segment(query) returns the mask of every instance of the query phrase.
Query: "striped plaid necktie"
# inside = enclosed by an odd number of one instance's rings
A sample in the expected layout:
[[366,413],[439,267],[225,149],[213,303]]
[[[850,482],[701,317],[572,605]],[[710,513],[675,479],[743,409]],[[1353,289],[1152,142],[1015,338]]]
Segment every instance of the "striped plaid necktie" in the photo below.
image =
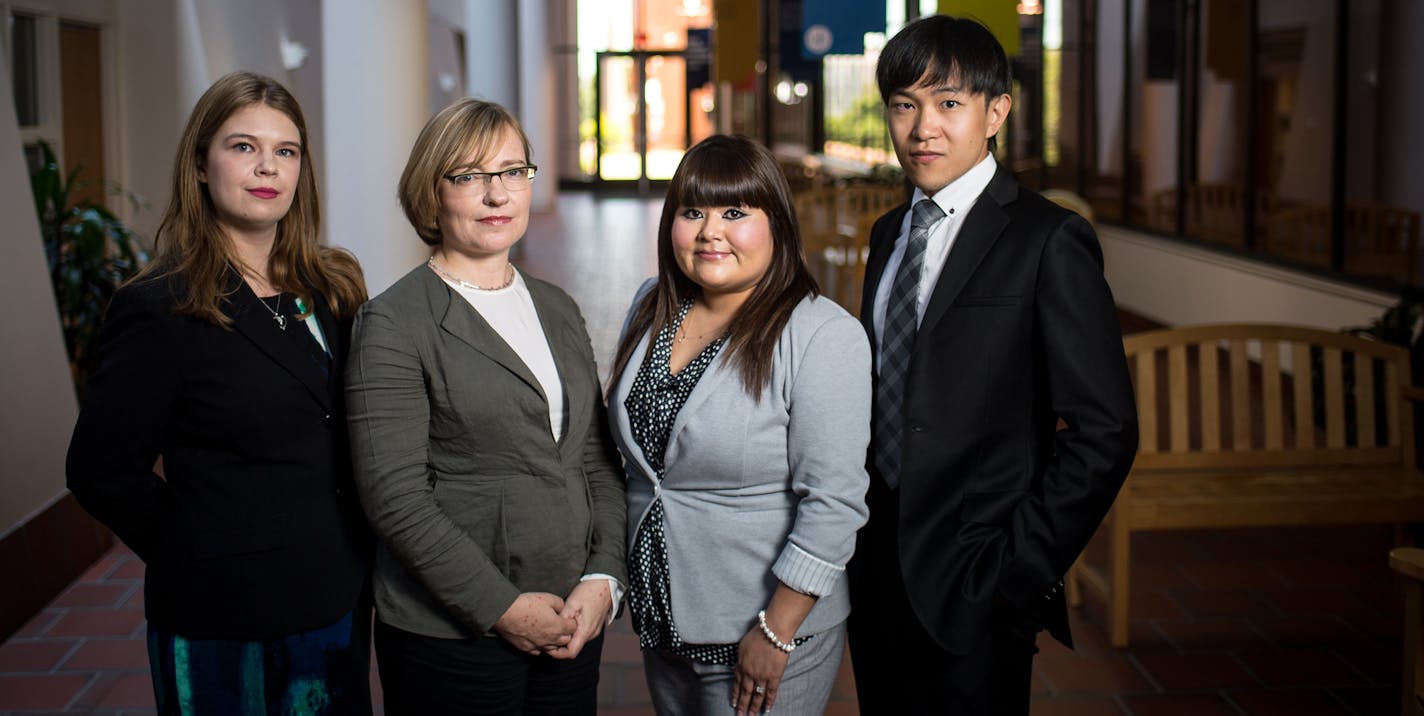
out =
[[929,228],[946,214],[933,200],[923,199],[914,206],[909,236],[904,254],[894,278],[885,312],[873,425],[876,447],[874,462],[880,474],[892,488],[898,486],[904,431],[904,396],[918,324],[917,303]]

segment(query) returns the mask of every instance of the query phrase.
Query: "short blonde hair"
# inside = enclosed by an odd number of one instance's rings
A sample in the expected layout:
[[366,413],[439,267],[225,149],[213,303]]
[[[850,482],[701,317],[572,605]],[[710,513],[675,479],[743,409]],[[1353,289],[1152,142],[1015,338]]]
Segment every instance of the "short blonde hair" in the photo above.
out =
[[428,121],[417,138],[399,182],[399,200],[408,219],[423,241],[432,246],[441,244],[442,239],[437,221],[439,209],[439,181],[458,169],[468,168],[465,161],[472,155],[482,161],[494,150],[505,128],[513,128],[522,143],[526,163],[531,161],[531,147],[527,137],[516,118],[499,104],[470,98],[463,98],[444,108]]

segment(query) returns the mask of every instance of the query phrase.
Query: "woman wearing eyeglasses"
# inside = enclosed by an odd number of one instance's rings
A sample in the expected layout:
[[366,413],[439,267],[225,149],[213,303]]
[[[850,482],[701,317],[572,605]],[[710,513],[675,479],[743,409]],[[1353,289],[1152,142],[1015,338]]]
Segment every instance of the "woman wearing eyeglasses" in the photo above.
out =
[[624,488],[605,421],[594,357],[582,316],[572,299],[557,287],[525,275],[511,264],[508,253],[527,231],[534,169],[527,139],[515,118],[497,104],[465,98],[441,111],[421,131],[399,183],[400,202],[420,238],[435,248],[429,259],[364,306],[357,315],[346,385],[356,480],[364,508],[379,538],[374,581],[377,609],[376,646],[387,714],[594,714],[602,632],[624,582]]

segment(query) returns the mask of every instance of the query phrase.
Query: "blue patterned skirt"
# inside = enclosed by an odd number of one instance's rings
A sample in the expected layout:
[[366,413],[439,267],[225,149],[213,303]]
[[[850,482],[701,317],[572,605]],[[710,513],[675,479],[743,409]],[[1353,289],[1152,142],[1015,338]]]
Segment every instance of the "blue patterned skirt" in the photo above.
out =
[[369,680],[369,625],[349,614],[329,626],[276,638],[254,641],[190,639],[148,627],[148,651],[159,716],[244,716],[369,715],[371,711]]

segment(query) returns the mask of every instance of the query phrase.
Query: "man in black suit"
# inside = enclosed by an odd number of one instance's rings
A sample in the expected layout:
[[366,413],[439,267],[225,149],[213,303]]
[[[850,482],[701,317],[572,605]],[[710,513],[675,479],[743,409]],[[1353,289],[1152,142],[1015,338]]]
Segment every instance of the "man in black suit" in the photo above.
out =
[[983,26],[970,20],[935,15],[910,24],[885,45],[876,71],[897,156],[915,190],[910,202],[879,218],[872,231],[861,317],[877,354],[870,468],[870,522],[862,529],[849,571],[852,593],[850,645],[862,714],[1027,714],[1036,634],[1042,628],[1071,647],[1061,579],[1109,509],[1134,457],[1138,437],[1135,410],[1113,299],[1103,277],[1101,252],[1092,228],[1085,220],[1024,189],[992,157],[994,138],[1011,108],[1009,63],[1001,46]]

